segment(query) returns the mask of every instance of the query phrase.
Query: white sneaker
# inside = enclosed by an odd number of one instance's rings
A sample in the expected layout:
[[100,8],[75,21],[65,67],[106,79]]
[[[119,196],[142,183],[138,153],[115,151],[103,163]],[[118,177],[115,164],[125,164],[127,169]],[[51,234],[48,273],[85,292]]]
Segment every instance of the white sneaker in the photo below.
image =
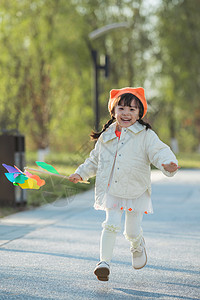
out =
[[131,247],[132,257],[132,265],[134,269],[140,269],[144,267],[146,265],[147,261],[147,256],[145,246],[145,242],[143,237],[140,244],[137,248],[135,248]]
[[97,265],[94,271],[95,276],[96,275],[98,280],[103,281],[108,281],[109,279],[110,269],[109,264],[104,261],[100,261]]

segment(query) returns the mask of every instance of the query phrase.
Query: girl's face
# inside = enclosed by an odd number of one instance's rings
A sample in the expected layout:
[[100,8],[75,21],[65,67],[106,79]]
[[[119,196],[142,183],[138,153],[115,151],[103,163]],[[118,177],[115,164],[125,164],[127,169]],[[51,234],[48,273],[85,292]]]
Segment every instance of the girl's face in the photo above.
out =
[[136,104],[136,102],[134,98],[131,102],[130,106],[124,106],[123,101],[120,105],[118,104],[115,108],[115,116],[117,123],[120,127],[128,127],[134,124],[139,118],[139,108]]

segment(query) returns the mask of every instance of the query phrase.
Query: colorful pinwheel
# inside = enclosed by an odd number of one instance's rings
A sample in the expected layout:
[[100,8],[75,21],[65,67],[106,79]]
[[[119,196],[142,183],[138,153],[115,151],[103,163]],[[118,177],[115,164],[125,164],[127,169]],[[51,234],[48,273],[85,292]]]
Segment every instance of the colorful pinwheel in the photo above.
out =
[[[19,186],[23,189],[38,189],[44,185],[45,185],[45,180],[41,179],[38,175],[34,175],[28,172],[28,171],[32,171],[60,177],[68,179],[69,177],[59,174],[57,170],[51,165],[44,162],[42,162],[36,161],[36,164],[44,170],[39,169],[35,169],[27,167],[25,167],[25,171],[23,173],[20,169],[15,166],[13,167],[5,164],[1,164],[7,169],[8,173],[5,173],[5,175],[9,181],[13,183],[13,185]],[[90,182],[86,181],[82,181],[80,182],[89,184]]]
[[5,167],[8,172],[9,173],[5,173],[5,175],[9,181],[13,183],[13,184],[22,188],[23,189],[38,189],[45,184],[45,181],[40,178],[39,176],[31,174],[32,173],[26,172],[28,171],[23,172],[18,168],[15,166],[13,167],[9,165],[3,164],[4,169]]

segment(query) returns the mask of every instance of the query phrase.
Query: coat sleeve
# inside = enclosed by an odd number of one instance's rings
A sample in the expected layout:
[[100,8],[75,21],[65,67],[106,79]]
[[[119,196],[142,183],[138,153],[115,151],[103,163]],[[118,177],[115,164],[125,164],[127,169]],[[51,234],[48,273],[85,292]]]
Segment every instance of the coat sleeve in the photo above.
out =
[[146,152],[148,156],[149,160],[154,166],[162,171],[165,176],[171,177],[175,175],[177,171],[173,172],[169,172],[165,170],[162,164],[168,164],[171,162],[175,162],[178,166],[178,162],[174,154],[171,150],[169,146],[162,142],[158,137],[154,131],[150,130],[147,131],[146,140]]
[[99,157],[100,141],[98,140],[96,144],[94,149],[91,151],[89,156],[85,161],[85,162],[78,167],[75,172],[76,173],[80,175],[84,181],[88,180],[91,177],[95,176],[97,171],[98,165]]

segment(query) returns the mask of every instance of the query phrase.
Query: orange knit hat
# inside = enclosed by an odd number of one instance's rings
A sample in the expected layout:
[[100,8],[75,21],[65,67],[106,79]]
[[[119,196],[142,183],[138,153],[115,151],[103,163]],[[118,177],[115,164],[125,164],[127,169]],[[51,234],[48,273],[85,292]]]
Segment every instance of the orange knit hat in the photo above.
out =
[[130,93],[136,96],[141,102],[143,106],[144,110],[144,112],[142,118],[144,117],[147,111],[147,102],[145,96],[144,89],[141,87],[136,88],[126,87],[127,88],[117,89],[112,89],[110,92],[110,97],[108,105],[109,112],[111,113],[111,111],[113,108],[114,100],[119,96],[125,93]]

